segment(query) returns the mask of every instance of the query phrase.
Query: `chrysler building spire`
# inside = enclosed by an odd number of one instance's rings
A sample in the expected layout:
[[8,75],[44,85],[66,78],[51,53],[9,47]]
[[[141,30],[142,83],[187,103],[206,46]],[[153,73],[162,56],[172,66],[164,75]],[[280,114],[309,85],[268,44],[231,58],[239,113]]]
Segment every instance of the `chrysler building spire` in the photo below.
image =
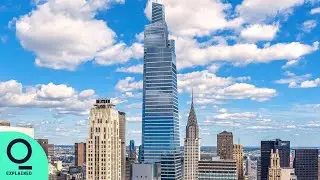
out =
[[192,99],[191,106],[189,114],[188,119],[186,130],[186,138],[199,138],[199,129],[197,121],[197,119],[194,106],[194,98],[193,89],[192,91]]
[[186,128],[186,137],[184,140],[184,158],[185,156],[184,163],[184,180],[193,180],[198,179],[198,162],[200,159],[200,144],[199,131],[199,127],[197,121],[197,119],[194,106],[194,95],[192,90],[192,99],[191,106],[188,118],[188,120]]

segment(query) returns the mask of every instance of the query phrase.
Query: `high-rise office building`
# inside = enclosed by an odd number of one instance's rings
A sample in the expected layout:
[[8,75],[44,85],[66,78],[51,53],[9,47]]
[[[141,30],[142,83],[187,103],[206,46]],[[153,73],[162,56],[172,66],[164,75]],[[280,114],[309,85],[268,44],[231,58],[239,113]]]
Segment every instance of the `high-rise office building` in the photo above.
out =
[[177,75],[176,64],[175,45],[174,40],[168,40],[168,30],[165,19],[165,10],[163,5],[156,3],[152,3],[152,23],[145,26],[144,37],[144,66],[143,89],[142,132],[143,155],[142,158],[145,163],[150,163],[161,162],[161,175],[163,180],[170,179],[178,180],[182,178],[181,169],[181,155],[180,144],[178,100],[177,85]]
[[115,105],[113,104],[108,100],[97,100],[94,106],[90,111],[89,124],[89,129],[88,138],[86,143],[87,147],[86,168],[86,180],[98,180],[102,179],[111,180],[121,180],[121,156],[122,158],[121,149],[120,128],[120,113],[115,109]]
[[48,149],[48,161],[51,162],[56,161],[55,157],[55,153],[54,144],[49,144],[47,145]]
[[134,140],[130,140],[128,155],[128,157],[126,159],[126,178],[124,179],[129,180],[131,180],[132,174],[132,164],[137,163],[137,159],[135,143]]
[[286,167],[290,167],[290,141],[283,141],[279,139],[275,139],[277,140],[265,141],[261,141],[261,180],[267,180],[268,176],[268,169],[270,166],[270,159],[271,149],[274,152],[278,149],[280,160],[280,167],[282,168]]
[[279,153],[277,148],[276,152],[273,152],[273,149],[271,149],[270,160],[270,165],[268,169],[268,180],[281,180],[281,171],[280,162],[280,158]]
[[318,162],[318,149],[295,149],[295,158],[294,163],[295,173],[298,179],[305,180],[318,180],[318,173],[319,169]]
[[244,180],[244,174],[243,161],[244,155],[242,145],[238,144],[234,144],[233,149],[233,158],[236,162],[237,164],[237,168],[238,180]]
[[143,152],[143,148],[141,144],[138,149],[138,162],[141,163],[142,161]]
[[257,180],[261,180],[261,158],[260,156],[257,160]]
[[238,180],[237,174],[237,170],[236,161],[234,160],[210,160],[212,161],[206,160],[200,160],[198,164],[198,180]]
[[48,156],[48,139],[36,139],[36,140],[40,145],[43,149],[47,156]]
[[279,151],[273,152],[273,148],[271,151],[270,158],[270,166],[268,172],[268,180],[297,180],[294,169],[290,167],[285,167],[281,168],[280,165],[280,159]]
[[320,157],[318,157],[318,179],[320,179]]
[[126,175],[126,116],[124,112],[119,112],[119,136],[121,140],[121,179],[124,180]]
[[49,162],[55,161],[54,160],[54,146],[53,144],[49,144],[49,143],[48,139],[36,139],[37,143],[38,142],[45,152],[47,156]]
[[257,161],[252,160],[251,161],[250,156],[247,156],[247,157],[245,165],[246,166],[245,171],[245,178],[243,179],[248,180],[257,180]]
[[126,171],[125,180],[131,180],[132,176],[132,164],[137,163],[136,159],[135,159],[128,157],[126,159],[126,169],[125,169]]
[[129,149],[128,157],[131,159],[136,159],[137,158],[136,155],[136,149],[134,140],[130,140]]
[[75,143],[75,166],[84,166],[86,161],[86,143]]
[[199,128],[193,102],[193,96],[192,94],[192,99],[191,108],[189,113],[187,125],[186,130],[186,137],[184,141],[184,170],[183,168],[184,176],[184,180],[193,180],[198,179],[198,162],[200,159],[200,143],[199,132]]
[[218,157],[219,155],[221,159],[233,159],[233,136],[232,132],[223,131],[217,135],[217,151]]

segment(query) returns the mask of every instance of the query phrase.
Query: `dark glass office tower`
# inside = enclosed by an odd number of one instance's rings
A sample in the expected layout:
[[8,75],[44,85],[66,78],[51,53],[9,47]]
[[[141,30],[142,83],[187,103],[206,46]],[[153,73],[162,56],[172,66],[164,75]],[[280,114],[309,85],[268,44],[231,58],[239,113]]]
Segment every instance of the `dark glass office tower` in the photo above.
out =
[[145,26],[144,37],[144,68],[143,91],[142,132],[143,154],[143,161],[147,163],[161,162],[161,179],[164,180],[170,179],[181,180],[181,162],[180,145],[179,128],[178,107],[177,84],[176,64],[175,45],[174,40],[168,40],[168,30],[165,19],[164,5],[156,3],[152,3],[152,23]]
[[130,140],[129,149],[128,157],[131,159],[134,159],[135,161],[136,157],[136,152],[135,141],[134,140]]
[[290,141],[283,141],[279,139],[275,139],[277,140],[265,141],[261,141],[261,180],[267,180],[268,178],[268,169],[270,165],[270,157],[271,149],[273,149],[274,153],[277,149],[279,150],[280,160],[280,166],[283,167],[290,167]]
[[298,179],[305,180],[318,180],[318,149],[296,149],[295,152],[295,158],[294,163],[295,173]]

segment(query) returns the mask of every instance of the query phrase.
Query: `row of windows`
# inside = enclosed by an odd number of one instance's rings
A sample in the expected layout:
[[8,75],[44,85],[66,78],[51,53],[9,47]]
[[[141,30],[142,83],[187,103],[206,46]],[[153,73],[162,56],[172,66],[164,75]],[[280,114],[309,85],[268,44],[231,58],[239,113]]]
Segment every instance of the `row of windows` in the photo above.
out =
[[[174,138],[170,137],[160,137],[162,138],[158,137],[145,137],[144,140],[146,142],[162,141],[174,141]],[[179,142],[179,139],[175,140],[178,142]]]
[[[146,65],[145,63],[144,68],[150,68],[154,67],[158,69],[155,70],[160,71],[170,70],[171,66],[171,62],[167,63],[169,62],[163,62],[159,63],[154,63],[148,64]],[[148,72],[147,70],[146,72]]]
[[[173,150],[165,152],[162,150],[158,150],[160,151],[146,151],[144,154],[144,158],[147,159],[160,159],[162,155],[163,157],[164,155],[164,153],[173,153],[176,151],[174,150]],[[165,161],[177,162],[177,161],[179,162],[180,160],[175,160],[173,156],[172,159],[171,157],[169,161],[168,159]],[[180,157],[180,153],[176,155],[176,157]],[[159,158],[154,158],[157,157]]]
[[177,96],[177,94],[171,93],[163,93],[155,91],[151,91],[151,92],[150,94],[148,90],[148,94],[147,92],[145,95],[146,100],[148,98],[166,99],[176,98]]
[[145,109],[178,109],[178,107],[173,105],[162,105],[164,106],[158,105],[153,105],[155,104],[151,105],[147,105],[146,104]]
[[[145,94],[144,99],[146,101],[148,101],[153,102],[151,101],[160,102],[158,101],[163,102],[162,104],[158,104],[161,105],[163,105],[164,101],[165,102],[167,102],[167,104],[171,104],[175,102],[177,103],[178,102],[178,98],[176,94],[170,93],[172,94],[164,93],[160,93],[155,91],[151,91],[154,93],[149,93],[149,92]],[[157,104],[149,104],[152,105],[157,105]]]
[[168,33],[165,28],[166,27],[158,26],[155,24],[154,24],[152,25],[147,26],[147,27],[144,34],[145,34],[145,42],[147,42],[146,40],[150,38],[151,40],[155,35],[162,34],[164,35],[157,40],[161,40],[165,41],[165,39]]
[[151,72],[146,71],[144,75],[147,77],[150,76],[155,76],[168,75],[166,76],[170,75],[174,75],[173,74],[171,71],[163,72],[159,72],[149,71]]
[[161,134],[159,133],[155,134],[147,133],[149,134],[144,134],[145,137],[159,137],[160,138],[165,137],[174,138],[174,137],[179,135],[179,133],[171,134],[168,135],[168,133]]
[[177,112],[179,111],[175,110],[172,112],[168,113],[162,112],[164,113],[154,112],[150,112],[148,111],[144,112],[145,117],[150,116],[159,116],[157,117],[162,116],[169,116],[176,113],[177,114],[179,113]]
[[171,69],[160,67],[153,67],[155,68],[150,68],[144,69],[144,77],[155,77],[164,76],[168,76],[172,75],[173,79],[176,79],[177,73],[176,75],[176,71],[173,68]]
[[147,116],[143,111],[143,117],[142,115],[143,120],[147,121],[149,120],[153,120],[157,119],[161,120],[167,118],[173,119],[174,120],[178,122],[179,122],[179,115],[177,114],[172,114],[168,116],[159,116],[161,117],[157,116],[153,116],[155,115],[153,113],[152,116]]
[[[170,93],[163,93],[155,91],[150,91],[152,92],[151,94],[149,90],[144,96],[144,100],[147,101],[147,100],[154,101],[158,101],[169,102],[166,104],[170,104],[174,103],[171,101],[173,101],[177,102],[178,98],[176,94]],[[158,105],[156,104],[149,104],[152,105]],[[161,105],[167,105],[165,104],[158,104]]]
[[176,105],[178,102],[178,98],[176,94],[170,93],[162,93],[154,91],[151,91],[154,93],[148,93],[144,94],[144,101],[153,102],[161,102],[163,103],[147,104],[150,105],[154,105],[152,106],[159,105]]
[[174,89],[166,90],[162,90],[162,91],[154,89],[154,90],[149,89],[145,89],[145,94],[177,94],[176,90]]
[[171,79],[167,78],[169,79],[155,79],[147,80],[146,78],[145,83],[148,84],[162,84],[173,85],[174,81],[170,78]]
[[177,87],[176,82],[175,84],[173,80],[173,83],[171,80],[171,82],[155,81],[145,81],[144,87],[148,88],[153,87],[170,87],[176,89],[177,89]]
[[161,99],[148,99],[146,98],[144,99],[146,107],[148,105],[157,105],[168,104],[172,104],[178,106],[178,102],[174,99],[169,100]]
[[160,87],[145,87],[145,91],[146,89],[147,91],[150,90],[160,91],[158,90],[162,91],[165,91],[176,90],[177,88],[173,86],[171,87],[164,87],[158,86]]
[[[169,90],[176,89],[176,87],[173,83],[165,84],[149,83],[145,83],[144,88],[147,90]],[[163,89],[164,88],[166,89]]]
[[[171,83],[175,83],[176,81],[176,77],[172,75],[166,75],[162,76],[145,76],[144,78],[144,82],[153,83],[158,83],[162,82]],[[158,72],[162,72],[164,71],[160,71]]]
[[173,56],[172,52],[168,52],[170,53],[164,53],[150,54],[146,53],[144,57],[144,63],[160,62],[168,62],[172,63],[173,58],[172,54]]
[[163,48],[159,47],[149,47],[151,48],[146,48],[145,51],[148,55],[157,54],[167,54],[165,53],[169,54],[170,53],[171,55],[172,49],[170,48],[166,48],[168,47]]

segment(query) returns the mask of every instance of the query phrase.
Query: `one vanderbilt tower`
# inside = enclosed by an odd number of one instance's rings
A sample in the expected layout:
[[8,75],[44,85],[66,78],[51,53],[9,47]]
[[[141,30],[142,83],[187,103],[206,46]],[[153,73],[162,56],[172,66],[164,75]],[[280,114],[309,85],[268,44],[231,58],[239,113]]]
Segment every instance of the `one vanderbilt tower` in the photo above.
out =
[[168,40],[168,30],[165,18],[165,10],[163,5],[158,3],[152,3],[152,23],[145,26],[144,37],[144,68],[143,91],[143,100],[142,125],[143,161],[146,163],[161,163],[161,180],[179,180],[182,178],[181,169],[180,139],[179,134],[179,127],[177,85],[175,45],[174,40]]

